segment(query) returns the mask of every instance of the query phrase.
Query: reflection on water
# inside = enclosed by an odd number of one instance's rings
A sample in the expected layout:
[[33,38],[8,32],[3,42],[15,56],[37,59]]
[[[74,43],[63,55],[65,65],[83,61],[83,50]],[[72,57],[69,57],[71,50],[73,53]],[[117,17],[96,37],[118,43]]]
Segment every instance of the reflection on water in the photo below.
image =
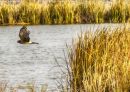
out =
[[38,44],[31,44],[33,45],[25,44],[27,45],[18,44],[17,41],[19,39],[18,35],[20,27],[22,26],[0,26],[0,81],[5,80],[9,83],[7,84],[13,85],[23,83],[34,82],[39,85],[42,84],[48,84],[48,91],[50,90],[57,89],[56,80],[60,78],[62,75],[61,71],[57,65],[54,59],[55,56],[58,60],[58,63],[64,66],[65,66],[63,50],[66,50],[66,43],[70,45],[71,43],[72,37],[73,39],[76,35],[76,34],[82,32],[80,31],[85,31],[88,29],[94,30],[100,27],[106,26],[111,27],[109,26],[116,27],[122,25],[120,24],[111,24],[93,25],[90,24],[86,25],[56,25],[50,26],[52,25],[38,26],[28,26],[28,28],[31,32],[30,36],[32,41],[40,43]]

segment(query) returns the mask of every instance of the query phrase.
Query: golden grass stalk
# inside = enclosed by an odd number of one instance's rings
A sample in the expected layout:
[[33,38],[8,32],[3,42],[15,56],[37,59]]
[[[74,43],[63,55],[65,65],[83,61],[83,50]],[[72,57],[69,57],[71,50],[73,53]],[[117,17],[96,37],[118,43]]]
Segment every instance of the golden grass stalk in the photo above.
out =
[[70,51],[69,56],[70,70],[69,68],[70,76],[70,80],[69,78],[70,86],[70,91],[73,92],[129,92],[130,90],[130,43],[130,31],[125,28],[123,29],[116,29],[113,31],[103,28],[105,29],[98,30],[97,28],[96,32],[92,33],[93,32],[87,32],[81,35],[74,43]]
[[[64,2],[58,1],[54,1],[47,3],[42,3],[27,1],[26,0],[18,4],[5,4],[7,3],[0,4],[0,24],[16,24],[20,23],[39,24],[66,24],[85,23],[97,23],[112,22],[117,23],[128,22],[130,17],[130,4],[126,3],[123,1],[118,1],[117,3],[107,4],[103,2],[98,0],[96,2],[95,0],[91,1],[86,1],[82,2],[76,1],[74,2],[70,0],[64,0]],[[109,7],[109,8],[106,7],[110,6]]]
[[112,4],[111,8],[107,11],[106,12],[104,17],[106,18],[103,20],[106,20],[106,22],[118,23],[122,23],[123,21],[123,23],[128,21],[130,12],[129,11],[129,4],[127,4],[123,1],[117,1],[117,3],[113,4]]

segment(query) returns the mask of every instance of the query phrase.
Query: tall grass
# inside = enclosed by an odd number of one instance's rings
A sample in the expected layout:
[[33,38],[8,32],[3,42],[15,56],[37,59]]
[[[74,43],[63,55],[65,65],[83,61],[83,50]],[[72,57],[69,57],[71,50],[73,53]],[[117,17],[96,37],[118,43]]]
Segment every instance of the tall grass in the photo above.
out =
[[99,30],[97,28],[97,31],[93,33],[91,32],[87,32],[83,34],[80,35],[78,39],[75,40],[69,54],[69,60],[70,66],[69,73],[70,77],[69,79],[70,87],[70,91],[73,92],[129,92],[130,90],[130,43],[130,31],[125,28],[119,29],[115,29],[114,31],[110,31],[110,29],[104,29],[106,28]]
[[106,22],[118,23],[127,22],[129,18],[129,12],[130,14],[129,9],[129,5],[127,4],[123,1],[117,1],[117,3],[113,4],[110,9],[110,10],[106,12],[104,17],[105,17]]
[[80,19],[80,23],[103,23],[104,21],[103,16],[104,18],[104,7],[103,2],[97,3],[99,2],[95,3],[94,1],[90,1],[80,4],[75,8],[78,8],[74,11],[79,14]]
[[79,1],[72,2],[71,0],[65,0],[64,2],[58,1],[54,1],[47,3],[30,2],[24,1],[18,4],[4,4],[6,3],[0,4],[0,24],[16,24],[20,23],[37,24],[67,24],[86,23],[95,23],[114,22],[120,23],[124,22],[128,22],[130,17],[130,6],[128,3],[124,3],[124,1],[118,1],[117,3],[109,4],[109,6],[111,7],[107,8],[108,7],[105,3],[98,0],[96,1]]

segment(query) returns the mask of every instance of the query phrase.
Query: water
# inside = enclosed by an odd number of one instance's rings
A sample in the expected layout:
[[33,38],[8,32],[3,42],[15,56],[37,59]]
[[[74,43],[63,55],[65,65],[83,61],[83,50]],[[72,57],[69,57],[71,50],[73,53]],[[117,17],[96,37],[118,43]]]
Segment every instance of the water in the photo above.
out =
[[62,77],[62,73],[55,60],[54,57],[56,57],[58,61],[57,62],[61,65],[66,66],[65,64],[63,50],[66,51],[66,44],[71,45],[72,38],[75,38],[79,32],[80,33],[81,31],[85,31],[88,29],[94,30],[100,27],[111,27],[109,26],[116,27],[122,25],[120,24],[111,24],[93,25],[90,24],[86,25],[47,25],[41,26],[43,25],[32,26],[28,26],[28,28],[31,32],[30,36],[32,41],[40,43],[38,44],[31,44],[33,45],[25,44],[25,45],[16,43],[18,39],[19,40],[18,34],[21,27],[22,26],[0,26],[0,81],[5,81],[10,85],[15,85],[23,83],[34,83],[38,85],[45,84],[49,85],[48,86],[48,92],[52,92],[50,91],[53,90],[57,91],[57,80],[61,78]]

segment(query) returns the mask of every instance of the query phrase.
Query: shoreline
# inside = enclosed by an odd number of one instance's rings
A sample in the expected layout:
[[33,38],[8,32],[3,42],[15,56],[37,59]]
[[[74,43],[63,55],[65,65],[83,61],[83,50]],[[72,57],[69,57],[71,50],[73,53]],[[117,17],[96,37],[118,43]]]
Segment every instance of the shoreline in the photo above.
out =
[[34,2],[25,3],[21,3],[17,5],[13,5],[7,4],[0,5],[0,25],[6,26],[11,25],[40,25],[38,24],[47,25],[58,25],[77,24],[88,24],[95,23],[93,24],[104,23],[119,23],[130,22],[130,4],[126,4],[118,2],[116,4],[112,3],[106,3],[108,4],[101,2],[102,3],[98,2],[99,3],[94,2],[80,3],[76,2],[75,4],[70,2],[66,2],[66,1],[62,3],[60,2],[53,3],[53,2],[46,4],[32,3]]
[[130,24],[129,22],[125,22],[127,23],[78,23],[74,24],[76,23],[68,24],[32,24],[26,23],[22,23],[8,24],[0,24],[0,26],[23,26],[24,25],[31,26],[44,25],[42,26],[47,25],[53,25],[51,26],[58,25],[90,25],[88,24],[96,25],[109,24],[127,24],[125,25]]

